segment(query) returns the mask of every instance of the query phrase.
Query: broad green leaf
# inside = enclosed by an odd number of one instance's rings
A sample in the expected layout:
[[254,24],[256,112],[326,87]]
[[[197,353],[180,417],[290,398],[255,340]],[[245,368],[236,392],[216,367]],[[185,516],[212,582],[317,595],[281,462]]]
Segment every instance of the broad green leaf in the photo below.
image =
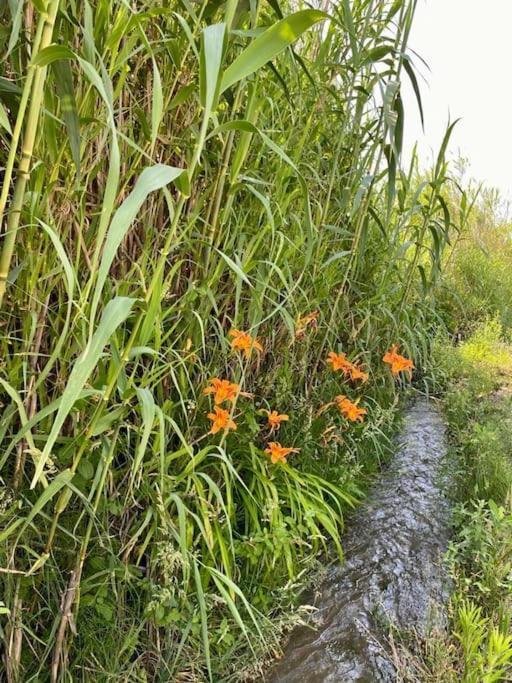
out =
[[173,16],[177,19],[181,26],[184,32],[190,47],[195,56],[198,61],[200,60],[193,34],[188,24],[182,15],[176,12],[173,12]]
[[110,85],[107,85],[107,77],[104,72],[104,78],[102,78],[92,64],[78,57],[78,62],[88,79],[98,92],[107,107],[108,120],[111,137],[111,144],[107,180],[104,188],[100,219],[97,229],[95,250],[92,261],[92,269],[90,281],[91,287],[97,266],[105,234],[113,212],[120,178],[120,153],[118,141],[118,134],[116,126]]
[[359,51],[357,43],[356,34],[352,13],[351,7],[350,0],[343,0],[343,19],[345,23],[345,27],[348,33],[354,63],[357,63],[359,58]]
[[251,42],[248,46],[225,71],[221,84],[221,93],[240,80],[250,75],[273,59],[286,48],[292,44],[307,30],[315,24],[328,18],[327,14],[318,10],[306,9],[295,13],[279,21]]
[[85,0],[84,5],[83,33],[84,39],[84,55],[87,61],[94,64],[95,49],[94,34],[94,19],[92,10],[89,1]]
[[80,173],[80,134],[78,113],[75,99],[72,74],[69,60],[58,60],[53,65],[57,92],[61,101],[62,115],[67,129],[72,157],[79,177]]
[[421,94],[417,79],[409,57],[406,54],[403,59],[403,65],[406,72],[409,77],[417,102],[421,120],[422,128],[424,128],[424,115]]
[[[31,429],[45,418],[58,410],[60,403],[60,398],[57,398],[39,411],[26,423],[21,428],[13,439],[14,445],[20,441],[25,435],[27,431]],[[84,389],[80,394],[77,400],[85,399],[94,396],[100,398],[102,394],[99,390],[89,389]]]
[[349,250],[345,250],[343,251],[339,251],[333,254],[323,263],[321,267],[325,268],[333,262],[340,259],[349,257],[350,256],[352,252]]
[[264,208],[268,219],[269,224],[273,231],[275,228],[275,223],[273,214],[271,208],[269,199],[261,193],[250,183],[246,181],[245,186],[258,200]]
[[185,102],[191,95],[195,89],[195,84],[189,84],[184,86],[183,86],[173,98],[169,105],[169,110],[172,110]]
[[[238,177],[239,173],[248,153],[252,139],[252,131],[247,132],[243,132],[240,136],[239,142],[231,163],[230,174],[230,179],[232,184]],[[260,108],[263,102],[263,98],[261,97],[257,86],[259,79],[255,78],[253,82],[249,84],[248,90],[248,100],[246,112],[246,120],[251,124],[256,125],[258,118]]]
[[228,256],[223,252],[218,249],[215,249],[225,261],[228,265],[238,277],[251,287],[253,286],[245,273],[242,269],[241,266],[236,263]]
[[113,424],[118,422],[122,420],[125,415],[127,410],[126,406],[122,405],[123,406],[119,406],[110,412],[106,413],[96,422],[95,427],[92,432],[92,436],[98,436],[104,432],[112,428]]
[[43,0],[31,0],[34,6],[38,12],[42,13],[46,12],[48,8],[48,4],[47,1]]
[[98,327],[84,351],[76,361],[70,374],[68,382],[62,395],[60,405],[41,457],[38,461],[35,473],[31,483],[31,489],[35,486],[40,477],[64,422],[97,364],[109,339],[118,327],[126,320],[130,313],[135,299],[124,297],[116,297],[107,304],[104,311]]
[[363,65],[378,62],[386,56],[394,51],[393,45],[380,45],[369,50],[364,60],[363,61]]
[[177,178],[183,173],[183,169],[158,164],[143,171],[137,181],[134,188],[115,213],[107,233],[94,294],[90,318],[91,324],[94,319],[103,288],[118,248],[126,235],[137,215],[143,203],[151,192],[161,189]]
[[[9,5],[11,16],[11,31],[7,50],[6,57],[13,51],[18,42],[20,31],[22,25],[23,9],[24,4],[23,0],[9,0]],[[6,31],[7,26],[3,27]]]
[[8,116],[4,106],[0,102],[0,127],[1,127],[8,131],[9,134],[12,134],[12,131]]
[[450,138],[454,128],[460,119],[456,119],[454,122],[448,125],[443,138],[442,143],[437,156],[435,169],[434,174],[435,179],[439,176],[443,163],[444,163],[446,151],[448,144]]
[[140,467],[143,460],[155,418],[156,408],[155,402],[152,394],[149,389],[137,387],[136,391],[140,404],[143,427],[142,434],[137,449],[136,455],[132,467],[132,480],[136,475]]
[[62,243],[58,235],[54,229],[42,221],[38,221],[43,229],[49,236],[61,263],[66,277],[65,281],[66,283],[66,292],[69,300],[73,299],[73,295],[75,283],[75,273]]
[[153,146],[156,141],[160,124],[162,120],[163,112],[163,95],[161,78],[156,61],[153,59],[153,80],[152,99],[151,122],[151,142]]
[[36,388],[42,384],[58,358],[67,336],[74,302],[73,298],[75,283],[75,273],[62,243],[54,229],[42,221],[38,221],[42,228],[48,235],[51,240],[56,253],[62,265],[65,276],[65,286],[68,299],[65,321],[59,336],[54,346],[50,357],[42,370],[37,377]]
[[47,66],[58,60],[64,60],[75,59],[76,56],[72,50],[62,45],[49,45],[49,46],[39,51],[33,60],[31,65],[42,67]]
[[220,73],[223,55],[226,25],[222,23],[206,27],[202,34],[200,58],[200,78],[199,82],[200,90],[200,101],[205,110],[205,115],[208,119],[211,111],[215,108],[219,93],[220,83]]
[[10,95],[20,95],[22,91],[15,83],[3,77],[0,77],[0,93],[4,93]]

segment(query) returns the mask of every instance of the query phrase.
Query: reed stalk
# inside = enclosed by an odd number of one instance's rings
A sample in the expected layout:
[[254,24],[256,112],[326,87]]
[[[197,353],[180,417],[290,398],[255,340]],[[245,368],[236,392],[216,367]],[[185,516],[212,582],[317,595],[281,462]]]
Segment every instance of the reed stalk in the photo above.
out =
[[[30,88],[30,100],[20,158],[17,170],[13,194],[8,213],[0,257],[0,307],[4,297],[22,211],[26,188],[30,175],[31,163],[44,94],[47,66],[31,65],[29,69],[20,114],[24,113],[26,97]],[[49,46],[51,42],[60,0],[49,0],[45,13],[40,14],[36,38],[32,55],[32,60],[42,50]],[[14,159],[16,151],[18,136],[21,130],[21,119],[19,115],[11,146],[7,168],[0,197],[0,225],[2,219],[9,188]]]

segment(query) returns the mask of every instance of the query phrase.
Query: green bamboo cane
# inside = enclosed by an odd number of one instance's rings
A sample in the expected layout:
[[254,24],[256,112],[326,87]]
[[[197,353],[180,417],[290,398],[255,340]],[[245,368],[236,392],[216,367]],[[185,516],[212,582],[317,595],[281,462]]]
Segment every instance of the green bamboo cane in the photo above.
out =
[[[21,134],[27,106],[32,88],[35,67],[29,65],[19,105],[16,121],[11,138],[11,142],[5,169],[2,189],[0,195],[0,223],[1,225],[8,198],[10,185],[14,169],[16,155]],[[39,49],[42,33],[44,26],[44,20],[42,17],[38,24],[36,34],[32,45],[31,60],[37,55]]]
[[[16,174],[15,186],[7,221],[3,245],[0,257],[0,304],[1,306],[6,289],[8,275],[16,241],[16,237],[19,226],[24,197],[27,183],[30,177],[30,168],[37,128],[44,91],[47,67],[35,65],[32,87],[32,95],[27,117],[25,133],[21,150],[21,156]],[[59,0],[50,0],[46,13],[41,15],[42,28],[39,51],[51,44],[57,11],[59,7]],[[2,196],[6,193],[10,178],[5,178]]]

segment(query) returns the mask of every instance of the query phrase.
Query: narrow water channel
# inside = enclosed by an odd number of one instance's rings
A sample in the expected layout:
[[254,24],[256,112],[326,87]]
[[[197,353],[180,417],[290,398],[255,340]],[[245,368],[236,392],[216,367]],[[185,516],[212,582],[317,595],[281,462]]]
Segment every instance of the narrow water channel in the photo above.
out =
[[448,582],[442,560],[449,538],[450,521],[444,462],[446,453],[445,428],[441,417],[433,405],[422,398],[408,408],[394,458],[372,491],[367,502],[354,514],[344,539],[346,562],[341,566],[334,566],[317,592],[315,603],[318,610],[312,620],[312,628],[300,627],[292,632],[282,658],[271,668],[265,679],[268,683],[346,683],[354,681],[365,683],[394,682],[397,675],[385,651],[390,624],[422,633],[444,622]]

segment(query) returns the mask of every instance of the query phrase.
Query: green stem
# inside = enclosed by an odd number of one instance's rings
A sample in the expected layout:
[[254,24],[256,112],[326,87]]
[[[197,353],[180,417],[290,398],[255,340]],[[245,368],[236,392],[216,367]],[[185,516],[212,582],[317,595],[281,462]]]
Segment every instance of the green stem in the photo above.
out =
[[[24,120],[26,110],[33,82],[36,67],[29,65],[21,97],[16,121],[13,132],[4,174],[2,189],[0,196],[0,225],[2,221],[9,194],[9,190],[14,169],[15,160]],[[43,29],[45,21],[44,17],[40,17],[32,49],[32,59],[38,54]]]
[[[8,275],[16,241],[27,183],[30,177],[30,168],[39,117],[41,109],[47,70],[47,66],[32,66],[26,79],[28,87],[32,83],[32,96],[28,112],[25,133],[21,151],[21,158],[17,169],[15,186],[5,232],[3,247],[0,256],[0,306],[6,290]],[[38,28],[38,36],[40,30],[40,41],[36,38],[36,44],[37,50],[46,48],[51,43],[57,13],[59,6],[59,0],[50,0],[46,14],[41,15]],[[7,197],[18,138],[12,141],[8,165],[10,161],[9,173],[5,177],[0,200],[0,219],[2,215]],[[20,116],[18,116],[15,132],[19,137],[21,128]]]

